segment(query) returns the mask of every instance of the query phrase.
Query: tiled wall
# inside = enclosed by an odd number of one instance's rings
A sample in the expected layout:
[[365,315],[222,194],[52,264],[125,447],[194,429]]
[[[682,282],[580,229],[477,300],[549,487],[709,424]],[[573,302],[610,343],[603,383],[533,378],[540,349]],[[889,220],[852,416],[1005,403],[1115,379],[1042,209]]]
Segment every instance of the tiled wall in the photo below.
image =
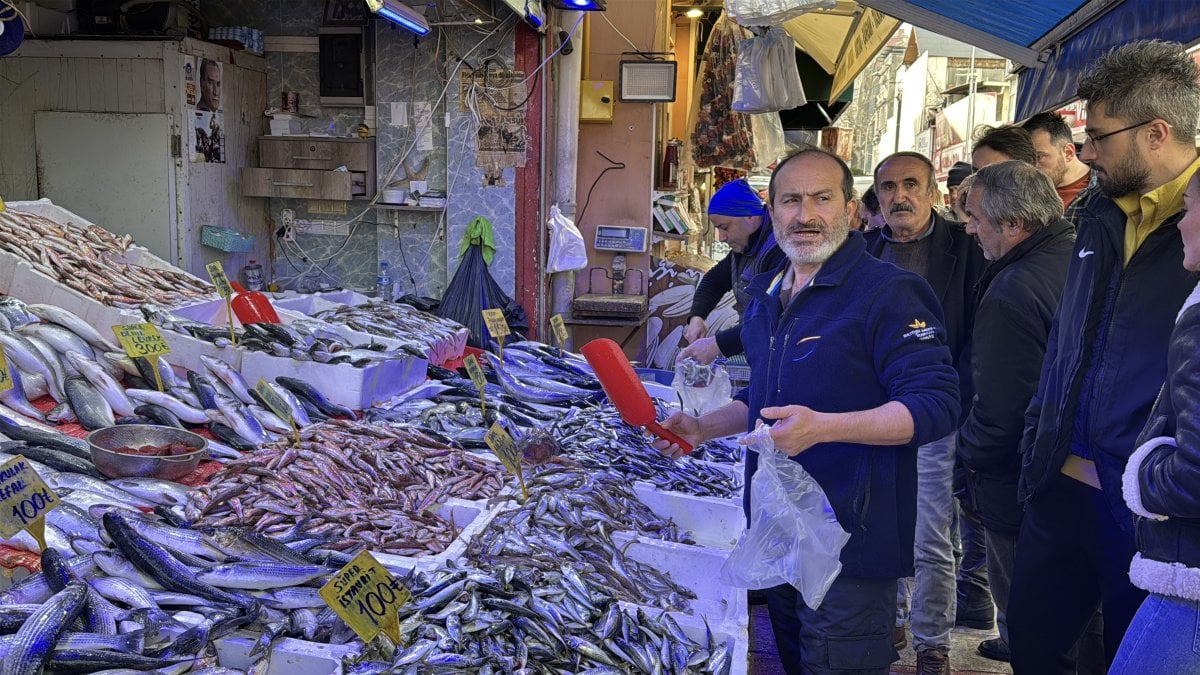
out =
[[[428,188],[446,190],[449,203],[444,214],[368,209],[347,243],[342,237],[300,235],[297,242],[314,260],[321,261],[345,245],[324,267],[329,276],[309,275],[307,287],[339,285],[362,290],[373,288],[379,260],[388,260],[405,291],[439,298],[458,265],[458,246],[467,225],[475,216],[486,216],[493,224],[497,249],[490,271],[507,293],[514,293],[514,171],[506,168],[503,187],[485,186],[483,173],[475,164],[475,125],[470,112],[459,109],[457,75],[448,86],[443,79],[464,55],[468,64],[476,65],[489,56],[511,67],[513,55],[512,17],[489,37],[484,35],[497,26],[444,26],[414,44],[413,34],[382,21],[370,21],[376,43],[373,70],[375,98],[378,174],[381,185],[411,141],[416,120],[409,105],[409,126],[392,126],[389,102],[437,101],[444,87],[447,103],[436,105],[432,116],[433,150],[409,154],[409,164],[415,169],[428,157]],[[301,114],[316,116],[305,122],[307,131],[332,131],[340,135],[350,134],[364,119],[363,109],[319,106],[317,53],[268,53],[267,102],[278,106],[281,91],[299,92]],[[325,0],[205,0],[204,9],[213,25],[250,25],[269,35],[317,36]],[[349,216],[309,215],[306,201],[272,199],[271,215],[278,219],[281,209],[292,208],[300,220],[343,220],[362,214],[364,202],[351,202]],[[276,269],[281,276],[296,268],[307,269],[311,266],[296,259],[295,248],[289,245],[290,262],[277,252]],[[403,166],[395,176],[405,177]]]

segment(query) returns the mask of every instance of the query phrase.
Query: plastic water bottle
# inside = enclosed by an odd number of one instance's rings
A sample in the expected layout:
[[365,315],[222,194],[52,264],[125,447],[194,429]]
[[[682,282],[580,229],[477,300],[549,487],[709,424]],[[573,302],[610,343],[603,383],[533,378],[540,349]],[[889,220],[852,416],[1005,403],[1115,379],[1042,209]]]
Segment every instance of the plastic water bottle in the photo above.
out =
[[243,274],[245,281],[245,286],[248,291],[262,291],[264,286],[263,269],[262,265],[251,259],[246,266],[243,267]]
[[379,271],[377,277],[377,297],[381,300],[392,301],[393,285],[389,270],[389,263],[386,261],[381,261],[379,265]]

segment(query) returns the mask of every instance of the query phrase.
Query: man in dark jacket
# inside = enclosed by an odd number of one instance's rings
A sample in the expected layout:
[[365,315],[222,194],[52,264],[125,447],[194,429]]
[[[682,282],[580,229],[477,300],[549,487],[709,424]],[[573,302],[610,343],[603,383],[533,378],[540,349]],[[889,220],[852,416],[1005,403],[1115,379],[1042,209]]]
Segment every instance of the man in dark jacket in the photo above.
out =
[[[969,407],[972,396],[970,373],[970,337],[974,314],[974,288],[986,264],[982,253],[960,223],[942,218],[933,208],[939,197],[933,163],[920,153],[898,152],[884,159],[875,169],[875,186],[887,225],[866,235],[868,251],[881,259],[926,278],[938,298],[945,317],[948,345],[959,376],[960,403]],[[955,456],[954,432],[921,446],[918,455],[918,517],[916,527],[916,574],[911,625],[919,675],[940,675],[949,671],[950,634],[956,622],[985,630],[992,627],[993,608],[982,567],[983,550],[978,550],[974,575],[957,580],[951,535],[957,504],[953,488]]]
[[[821,486],[849,540],[839,555],[843,568],[817,609],[812,608],[789,584],[766,591],[779,654],[788,673],[856,672],[886,674],[897,654],[891,643],[897,579],[911,574],[916,503],[916,446],[949,434],[959,417],[957,380],[944,341],[940,307],[928,284],[920,278],[868,255],[862,235],[848,230],[853,209],[853,175],[838,157],[810,148],[779,162],[770,184],[771,213],[776,235],[790,262],[783,271],[756,276],[750,291],[752,299],[743,318],[742,335],[751,369],[750,383],[731,403],[700,418],[675,413],[663,424],[693,443],[750,429],[758,419],[777,420],[770,433],[777,448],[794,457]],[[747,497],[758,456],[746,458]],[[678,457],[679,447],[659,441],[659,450]]]
[[1122,500],[1120,477],[1165,377],[1168,340],[1177,314],[1198,278],[1182,267],[1183,249],[1178,228],[1184,187],[1199,165],[1194,141],[1200,109],[1197,66],[1178,43],[1139,41],[1122,45],[1100,57],[1080,80],[1078,94],[1087,101],[1087,136],[1080,157],[1093,168],[1105,197],[1090,200],[1079,214],[1075,252],[1050,335],[1038,389],[1027,410],[1019,496],[1027,507],[1019,535],[1007,618],[1015,673],[1074,673],[1075,662],[1068,653],[1098,605],[1103,605],[1106,656],[1110,662],[1144,593],[1130,583],[1127,573],[1135,548],[1131,513]]
[[748,301],[747,288],[755,275],[779,269],[785,261],[785,256],[776,244],[767,209],[745,179],[739,179],[725,184],[714,194],[709,203],[708,216],[721,241],[730,246],[730,252],[701,278],[694,295],[688,325],[683,338],[690,344],[679,354],[680,358],[689,357],[703,363],[709,363],[721,356],[729,357],[742,353],[739,325],[723,329],[714,336],[706,336],[708,329],[705,319],[727,293],[733,291],[736,311],[740,317]]
[[1006,613],[1017,534],[1023,511],[1016,496],[1021,464],[1019,448],[1024,428],[1024,411],[1037,386],[1051,321],[1064,284],[1074,242],[1073,226],[1062,218],[1062,203],[1049,179],[1034,166],[1017,160],[986,166],[974,175],[967,198],[967,232],[975,236],[990,264],[977,285],[977,305],[971,350],[974,399],[957,438],[957,452],[966,471],[966,503],[982,522],[985,534],[988,576],[992,594],[998,608],[999,640],[989,641],[991,652],[980,649],[985,656],[1007,660],[1008,629]]

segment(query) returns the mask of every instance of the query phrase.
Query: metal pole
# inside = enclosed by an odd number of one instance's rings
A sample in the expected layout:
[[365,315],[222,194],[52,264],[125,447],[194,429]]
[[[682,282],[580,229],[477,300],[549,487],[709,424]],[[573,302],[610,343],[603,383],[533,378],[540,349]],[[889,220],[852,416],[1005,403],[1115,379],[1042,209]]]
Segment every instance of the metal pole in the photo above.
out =
[[976,49],[973,45],[971,49],[968,95],[969,99],[968,110],[967,141],[969,141],[973,138],[974,130],[976,79]]

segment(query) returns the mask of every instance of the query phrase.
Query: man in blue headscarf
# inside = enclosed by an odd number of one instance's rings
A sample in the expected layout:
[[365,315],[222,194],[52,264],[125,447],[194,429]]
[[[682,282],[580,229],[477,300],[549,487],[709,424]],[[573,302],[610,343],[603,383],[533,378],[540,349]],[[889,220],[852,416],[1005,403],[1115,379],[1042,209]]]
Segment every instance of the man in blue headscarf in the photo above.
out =
[[689,345],[679,354],[680,358],[689,357],[703,363],[709,363],[721,356],[733,356],[743,352],[739,325],[725,329],[710,337],[705,318],[717,305],[726,292],[733,291],[735,299],[735,308],[740,317],[749,299],[746,288],[755,275],[780,268],[787,258],[777,245],[766,207],[744,178],[724,184],[713,196],[709,203],[708,216],[720,240],[730,246],[730,252],[703,276],[696,289],[687,327],[684,336]]

